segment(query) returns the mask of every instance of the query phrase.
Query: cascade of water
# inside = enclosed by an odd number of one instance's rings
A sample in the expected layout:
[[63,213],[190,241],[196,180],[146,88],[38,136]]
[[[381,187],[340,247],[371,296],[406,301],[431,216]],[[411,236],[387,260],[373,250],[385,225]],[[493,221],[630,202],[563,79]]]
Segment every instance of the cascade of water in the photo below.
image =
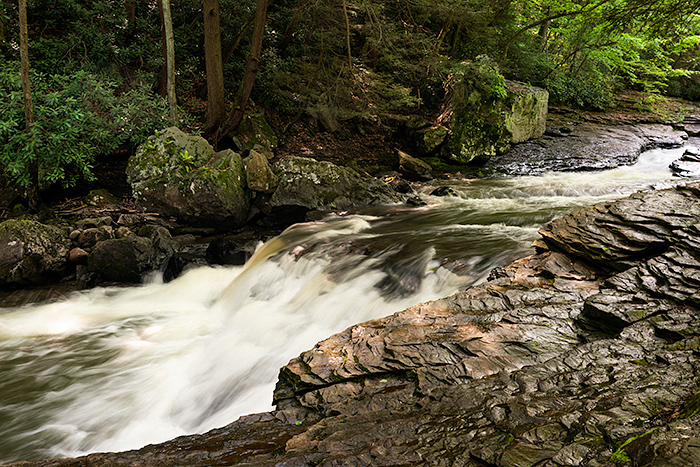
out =
[[638,164],[601,173],[550,174],[541,177],[443,182],[455,190],[458,196],[436,197],[427,195],[434,187],[422,187],[429,206],[414,208],[390,206],[344,215],[332,215],[322,222],[295,225],[260,248],[244,267],[193,269],[171,283],[154,282],[131,288],[98,288],[73,295],[62,301],[0,310],[0,463],[59,455],[73,455],[100,450],[124,450],[223,425],[241,415],[270,409],[272,392],[279,367],[320,340],[355,323],[390,314],[419,302],[445,296],[483,279],[490,269],[527,253],[540,225],[572,208],[621,196],[656,183],[668,183],[671,177],[667,167],[683,150],[646,152]]

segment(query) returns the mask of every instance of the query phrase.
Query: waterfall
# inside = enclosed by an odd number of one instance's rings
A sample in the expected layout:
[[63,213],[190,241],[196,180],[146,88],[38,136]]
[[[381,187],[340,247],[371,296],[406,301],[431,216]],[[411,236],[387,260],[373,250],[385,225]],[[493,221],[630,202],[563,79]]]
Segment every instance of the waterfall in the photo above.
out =
[[[439,181],[419,188],[428,204],[422,207],[386,206],[330,215],[322,221],[295,225],[262,246],[243,267],[199,267],[164,285],[157,276],[137,287],[103,287],[72,294],[62,300],[0,309],[0,463],[54,456],[73,456],[96,451],[126,450],[225,425],[244,414],[270,410],[272,394],[280,366],[321,340],[356,323],[394,313],[417,303],[446,296],[484,280],[491,269],[527,254],[541,224],[577,207],[624,196],[637,190],[674,183],[667,167],[684,149],[648,151],[636,165],[597,173],[555,173],[532,177]],[[429,194],[438,184],[452,187],[456,196],[437,197]]]

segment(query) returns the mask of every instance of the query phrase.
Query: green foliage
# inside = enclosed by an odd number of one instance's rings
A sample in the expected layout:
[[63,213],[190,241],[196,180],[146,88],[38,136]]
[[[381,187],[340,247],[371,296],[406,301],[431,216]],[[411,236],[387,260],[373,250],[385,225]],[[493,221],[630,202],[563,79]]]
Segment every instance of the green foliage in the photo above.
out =
[[31,184],[29,167],[35,162],[39,168],[40,186],[59,182],[64,186],[73,186],[81,179],[92,179],[92,163],[97,155],[110,153],[126,145],[137,146],[154,131],[167,125],[167,108],[162,99],[156,98],[142,85],[118,90],[119,80],[104,75],[78,71],[65,75],[49,75],[37,72],[31,75],[35,123],[25,132],[22,90],[18,63],[9,62],[0,67],[0,163],[9,179],[25,187]]
[[614,75],[608,74],[596,69],[592,69],[573,74],[569,74],[556,70],[544,81],[544,86],[550,93],[550,98],[553,103],[562,104],[585,109],[602,110],[613,106],[617,83]]

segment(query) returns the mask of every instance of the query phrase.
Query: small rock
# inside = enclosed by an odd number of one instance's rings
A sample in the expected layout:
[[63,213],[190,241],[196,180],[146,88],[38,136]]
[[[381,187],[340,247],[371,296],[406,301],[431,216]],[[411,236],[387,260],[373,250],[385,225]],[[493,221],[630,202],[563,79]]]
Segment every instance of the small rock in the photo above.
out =
[[212,241],[206,251],[205,258],[210,264],[217,265],[244,265],[249,256],[247,251],[236,243],[225,238],[219,238]]
[[402,174],[407,178],[411,180],[429,180],[433,178],[431,166],[422,160],[415,158],[400,150],[398,150],[399,168]]
[[69,251],[68,257],[70,262],[74,264],[79,264],[86,265],[89,254],[81,248],[77,247]]
[[110,226],[112,223],[112,218],[108,216],[104,216],[97,218],[88,218],[80,220],[76,223],[77,229],[84,230],[90,228],[98,228],[102,226]]
[[114,233],[111,226],[103,225],[102,227],[96,228],[88,228],[82,231],[77,239],[78,245],[82,248],[89,248],[93,246],[98,242],[106,240],[114,237]]
[[429,194],[432,196],[436,196],[440,197],[449,196],[457,197],[458,196],[457,192],[453,189],[449,187],[442,186],[435,189]]

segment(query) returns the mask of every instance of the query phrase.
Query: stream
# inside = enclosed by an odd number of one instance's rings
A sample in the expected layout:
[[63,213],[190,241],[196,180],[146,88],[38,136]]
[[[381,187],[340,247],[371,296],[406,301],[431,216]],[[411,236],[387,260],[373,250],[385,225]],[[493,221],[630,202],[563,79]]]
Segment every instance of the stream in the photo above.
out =
[[[272,410],[271,400],[279,368],[315,343],[351,325],[397,312],[420,302],[444,297],[484,280],[492,269],[531,253],[539,226],[578,207],[616,198],[653,186],[667,186],[680,180],[672,177],[667,165],[681,156],[685,148],[646,151],[635,165],[603,172],[553,173],[531,177],[439,181],[419,187],[427,207],[386,206],[330,215],[321,222],[298,224],[260,247],[244,267],[199,267],[166,284],[155,274],[140,286],[97,288],[70,294],[60,300],[0,309],[0,463],[60,456],[76,456],[91,452],[126,450],[225,425],[245,414]],[[457,196],[436,197],[428,195],[437,186],[449,186]]]

